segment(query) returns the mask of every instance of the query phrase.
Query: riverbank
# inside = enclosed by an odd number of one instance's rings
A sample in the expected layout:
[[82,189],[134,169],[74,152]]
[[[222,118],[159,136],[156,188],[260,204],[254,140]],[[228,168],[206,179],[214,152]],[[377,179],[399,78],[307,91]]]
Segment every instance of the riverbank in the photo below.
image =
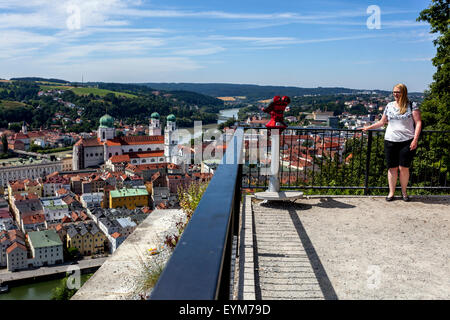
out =
[[43,281],[63,277],[68,273],[72,273],[78,270],[83,274],[95,272],[106,260],[108,258],[98,258],[96,259],[91,259],[81,260],[76,264],[67,263],[55,266],[43,267],[36,269],[13,272],[8,271],[5,269],[0,270],[0,283],[6,284],[10,286],[16,286],[34,282],[35,281]]

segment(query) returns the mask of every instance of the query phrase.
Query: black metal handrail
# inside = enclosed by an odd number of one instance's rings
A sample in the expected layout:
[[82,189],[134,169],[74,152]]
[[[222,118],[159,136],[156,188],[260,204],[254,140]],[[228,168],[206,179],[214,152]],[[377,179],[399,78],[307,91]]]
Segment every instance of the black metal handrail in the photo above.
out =
[[[383,144],[384,138],[384,130],[370,130],[366,133],[355,129],[344,129],[289,127],[281,134],[280,155],[280,160],[282,164],[280,172],[281,189],[298,189],[333,190],[340,189],[369,194],[371,190],[377,190],[388,189],[386,177],[387,169],[385,165]],[[416,156],[411,170],[410,189],[419,190],[426,192],[444,192],[449,189],[449,166],[448,159],[449,149],[450,131],[423,130],[421,134]],[[262,174],[265,164],[260,159],[252,164],[249,160],[249,146],[244,149],[245,161],[243,176],[243,187],[252,189],[267,188],[268,184],[268,176]],[[268,129],[259,127],[245,127],[264,134]],[[263,153],[270,154],[268,143]],[[295,140],[300,136],[301,143]],[[288,152],[282,149],[287,146]],[[271,158],[266,155],[266,160]]]
[[241,179],[242,168],[241,161],[243,146],[243,129],[237,129],[232,139],[227,145],[227,149],[222,160],[200,201],[190,221],[185,229],[150,296],[150,300],[224,300],[229,299],[230,287],[231,252],[233,237],[238,235],[239,217],[239,209],[241,197]]

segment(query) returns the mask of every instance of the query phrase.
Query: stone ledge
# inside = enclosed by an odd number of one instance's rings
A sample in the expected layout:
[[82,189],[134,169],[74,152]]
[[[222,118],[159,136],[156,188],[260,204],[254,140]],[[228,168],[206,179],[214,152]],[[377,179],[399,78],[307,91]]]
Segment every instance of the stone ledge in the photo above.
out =
[[[151,213],[105,262],[95,273],[76,293],[71,300],[132,300],[138,298],[143,282],[149,262],[152,258],[163,254],[151,256],[147,253],[150,248],[160,248],[166,234],[173,234],[177,232],[176,225],[177,222],[185,219],[186,215],[180,209],[170,209],[168,210],[156,210]],[[167,260],[170,256],[166,256],[163,260]]]

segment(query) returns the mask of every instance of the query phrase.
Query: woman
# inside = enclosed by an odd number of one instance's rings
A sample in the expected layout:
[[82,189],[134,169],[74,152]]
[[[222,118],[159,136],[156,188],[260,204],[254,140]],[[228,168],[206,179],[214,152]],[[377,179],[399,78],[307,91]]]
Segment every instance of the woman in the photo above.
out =
[[400,181],[402,193],[402,198],[405,202],[410,200],[407,193],[407,187],[410,175],[409,170],[418,145],[418,141],[422,126],[421,115],[416,103],[412,103],[408,100],[407,93],[407,87],[403,84],[397,84],[393,89],[393,94],[395,101],[388,103],[383,113],[381,120],[369,126],[362,128],[364,132],[371,129],[376,129],[388,124],[385,134],[384,147],[388,171],[389,194],[386,198],[387,201],[393,201],[398,175],[398,171],[400,171]]

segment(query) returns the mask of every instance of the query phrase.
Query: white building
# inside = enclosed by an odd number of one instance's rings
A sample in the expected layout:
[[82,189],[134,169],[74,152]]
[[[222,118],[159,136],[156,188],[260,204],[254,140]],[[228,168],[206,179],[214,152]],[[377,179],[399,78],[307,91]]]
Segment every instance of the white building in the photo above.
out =
[[[165,137],[161,135],[161,129],[160,125],[159,114],[153,113],[151,117],[151,122],[149,126],[149,136],[126,136],[116,137],[116,131],[114,127],[114,120],[110,115],[105,115],[100,118],[100,125],[97,131],[97,138],[80,139],[74,146],[73,151],[73,170],[78,170],[90,167],[95,167],[106,163],[111,167],[115,161],[128,162],[135,164],[154,163],[165,162],[167,158],[176,161],[178,151],[176,147],[178,143],[178,139],[176,135],[175,116],[170,114],[167,118],[167,124],[170,129],[165,142]],[[125,160],[119,157],[127,155]],[[115,156],[114,161],[107,161]]]
[[31,261],[35,267],[45,266],[49,265],[60,264],[64,262],[63,253],[63,245],[61,240],[55,230],[46,230],[44,231],[37,231],[28,233],[28,237],[33,259]]
[[39,177],[43,177],[52,173],[56,171],[62,171],[63,165],[63,161],[52,161],[46,159],[42,160],[27,160],[22,163],[18,161],[15,161],[11,163],[8,163],[4,166],[0,166],[0,185],[6,188],[8,181],[15,180],[34,179]]
[[132,221],[130,217],[126,217],[124,218],[120,218],[116,219],[116,220],[120,226],[121,227],[120,232],[121,235],[127,237],[136,229],[137,225],[136,223]]
[[60,176],[53,176],[55,177],[50,177],[43,181],[42,186],[43,184],[43,197],[53,197],[56,195],[56,191],[62,188],[66,189],[66,190],[70,191],[70,180]]
[[178,154],[178,132],[176,126],[176,117],[172,114],[167,117],[167,122],[165,130],[165,137],[164,142],[165,146],[164,153],[166,157],[166,162],[173,163],[177,164]]
[[102,192],[98,192],[96,193],[85,193],[80,196],[80,202],[82,203],[83,207],[87,208],[87,207],[92,205],[95,206],[100,206],[102,201],[103,201],[104,195]]
[[25,269],[28,267],[29,261],[26,247],[22,244],[18,242],[14,242],[11,246],[10,245],[6,251],[7,269],[9,271],[15,271]]
[[41,198],[42,205],[44,209],[45,219],[48,223],[56,223],[60,222],[65,216],[70,217],[69,208],[67,204],[61,198],[57,197],[53,197],[49,198]]

